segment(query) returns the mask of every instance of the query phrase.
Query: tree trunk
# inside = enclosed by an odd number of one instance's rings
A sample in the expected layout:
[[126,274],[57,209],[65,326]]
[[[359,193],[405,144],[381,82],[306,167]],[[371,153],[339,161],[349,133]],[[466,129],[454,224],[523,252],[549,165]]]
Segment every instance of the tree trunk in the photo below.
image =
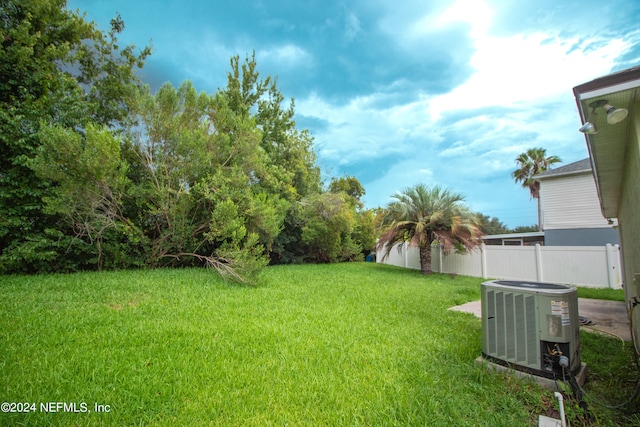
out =
[[541,205],[539,196],[535,199],[537,200],[538,218],[538,231],[543,231],[542,228],[542,218]]
[[431,245],[430,244],[426,245],[419,245],[419,251],[421,271],[422,274],[432,274],[431,263]]

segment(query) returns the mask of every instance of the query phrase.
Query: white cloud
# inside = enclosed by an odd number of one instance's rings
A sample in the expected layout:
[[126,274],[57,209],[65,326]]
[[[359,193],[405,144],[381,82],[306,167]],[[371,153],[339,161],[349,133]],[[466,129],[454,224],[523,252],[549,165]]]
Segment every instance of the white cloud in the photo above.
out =
[[426,138],[426,128],[420,125],[423,119],[425,105],[418,103],[385,108],[380,108],[384,94],[374,94],[355,98],[343,105],[335,105],[319,98],[316,94],[296,102],[297,113],[309,117],[316,117],[328,122],[327,129],[313,134],[321,145],[320,155],[344,165],[367,158],[383,158],[391,153],[404,152],[407,148],[404,144],[410,140],[420,139],[420,135]]
[[[419,96],[417,101],[384,107],[385,93],[378,93],[357,97],[342,105],[333,105],[315,95],[297,102],[298,113],[328,121],[327,129],[314,133],[321,146],[318,157],[344,171],[353,163],[387,164],[379,177],[363,182],[367,190],[366,203],[371,206],[384,206],[392,193],[419,182],[431,185],[440,184],[467,195],[477,209],[504,219],[505,215],[511,216],[512,226],[535,222],[535,209],[530,212],[525,208],[501,211],[497,206],[509,205],[509,199],[523,192],[519,206],[526,202],[528,195],[514,184],[510,174],[515,166],[514,159],[520,153],[533,146],[545,147],[550,154],[560,155],[567,163],[587,156],[584,142],[577,130],[580,124],[570,89],[577,84],[607,73],[627,44],[617,39],[584,53],[587,42],[578,45],[576,40],[532,34],[507,38],[485,37],[477,40],[478,52],[472,57],[472,64],[476,71],[468,81],[447,94],[434,97]],[[391,156],[404,158],[393,165],[388,163]],[[469,117],[459,118],[461,110],[470,109]]]
[[475,70],[474,74],[463,84],[446,94],[433,98],[429,109],[432,119],[437,120],[443,112],[464,109],[475,109],[490,106],[512,106],[520,102],[548,99],[552,97],[569,94],[572,87],[581,82],[587,81],[595,76],[606,74],[614,67],[615,61],[629,46],[624,40],[614,39],[593,49],[586,49],[595,44],[595,40],[580,41],[576,39],[566,39],[542,33],[527,35],[520,34],[510,37],[483,37],[476,41],[476,52],[471,59],[470,64]]
[[347,42],[353,41],[358,35],[361,31],[361,26],[360,21],[356,15],[352,13],[349,13],[346,18],[345,29],[345,38]]
[[434,33],[461,22],[469,25],[470,29],[469,35],[475,39],[485,34],[489,30],[491,23],[492,11],[483,0],[459,0],[448,4],[440,3],[433,9],[424,14],[407,26],[405,31],[402,35],[402,39],[424,39]]
[[366,187],[367,193],[364,200],[371,206],[385,206],[389,201],[392,194],[419,183],[424,183],[428,185],[432,185],[439,184],[438,177],[430,166],[429,160],[425,153],[416,153],[415,157],[401,161],[392,166],[386,173],[382,174],[374,181],[367,183]]
[[489,29],[491,22],[492,12],[488,5],[483,0],[458,0],[451,5],[441,14],[437,17],[435,22],[437,27],[449,25],[451,23],[462,21],[468,23],[471,27],[470,35],[475,38],[485,34]]
[[[152,37],[156,51],[149,62],[164,67],[159,75],[173,77],[175,83],[191,78],[198,89],[212,91],[225,86],[230,56],[256,51],[260,73],[284,76],[281,83],[295,82],[284,95],[296,97],[296,114],[307,117],[315,140],[320,166],[339,174],[364,172],[367,204],[383,206],[391,193],[414,183],[440,184],[465,194],[485,213],[512,218],[510,225],[532,224],[536,216],[535,203],[530,204],[528,192],[519,188],[510,176],[516,154],[536,145],[568,162],[586,157],[584,138],[577,130],[580,122],[571,91],[572,87],[638,61],[630,49],[638,47],[640,32],[631,20],[619,20],[619,13],[627,13],[629,19],[637,9],[633,0],[622,1],[613,8],[586,8],[580,13],[561,3],[550,8],[541,8],[540,2],[531,0],[512,5],[496,0],[447,0],[440,2],[405,0],[402,4],[381,0],[346,2],[328,1],[320,13],[309,14],[308,6],[294,2],[273,2],[254,13],[250,7],[223,7],[216,2],[201,2],[200,7],[179,7],[153,8],[151,0],[107,2],[81,2],[92,16],[99,16],[106,28],[119,3],[122,14],[138,21],[131,28],[142,26],[135,39],[127,39],[141,47]],[[360,80],[355,90],[346,92],[334,84],[356,71]],[[343,99],[347,92],[357,92],[362,95],[338,104],[308,92],[313,89]],[[512,209],[530,209],[531,219],[517,217]],[[153,19],[138,19],[145,8],[153,11]],[[437,97],[428,94],[446,90],[453,85],[458,86]],[[361,93],[366,87],[375,88],[367,96]],[[171,22],[170,26],[157,26],[155,22]],[[590,19],[588,29],[584,24],[587,14]],[[248,19],[258,23],[247,26]]]
[[445,49],[448,55],[455,58],[462,54],[453,43],[442,38],[446,31],[460,23],[468,24],[469,28],[469,37],[476,38],[482,36],[489,30],[491,24],[492,12],[484,0],[458,0],[451,2],[418,2],[402,8],[386,11],[379,23],[380,29],[390,37],[399,46],[413,54],[417,51]]
[[298,46],[291,44],[286,44],[284,45],[275,47],[268,49],[264,49],[257,52],[258,62],[269,62],[278,64],[281,67],[292,67],[309,66],[313,56]]

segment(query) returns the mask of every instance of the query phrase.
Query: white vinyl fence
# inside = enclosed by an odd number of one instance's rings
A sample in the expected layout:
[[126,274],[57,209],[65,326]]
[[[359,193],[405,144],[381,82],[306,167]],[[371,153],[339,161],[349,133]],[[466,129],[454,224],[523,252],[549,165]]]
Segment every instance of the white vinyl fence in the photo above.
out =
[[[441,247],[436,245],[432,246],[432,271],[441,273],[467,275],[486,278],[533,281],[568,284],[585,287],[606,287],[614,289],[622,289],[622,272],[619,245],[609,245],[603,246],[503,246],[485,245],[466,254],[447,253],[443,254]],[[397,244],[383,260],[383,250],[377,252],[377,262],[420,270],[419,249],[405,244]]]

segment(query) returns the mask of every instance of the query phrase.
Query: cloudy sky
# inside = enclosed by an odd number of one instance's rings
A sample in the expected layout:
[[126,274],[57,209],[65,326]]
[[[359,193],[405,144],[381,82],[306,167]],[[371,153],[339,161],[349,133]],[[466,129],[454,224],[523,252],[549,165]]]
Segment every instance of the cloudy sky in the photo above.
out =
[[536,203],[511,177],[515,156],[529,148],[540,147],[562,158],[564,164],[588,157],[584,137],[577,130],[581,125],[571,88],[614,71],[640,65],[640,0],[518,0],[399,1],[367,0],[338,1],[333,0],[69,0],[68,8],[84,10],[105,31],[118,11],[127,26],[121,40],[141,47],[152,43],[154,51],[141,75],[153,90],[168,80],[175,85],[190,79],[198,90],[211,93],[225,85],[230,56],[255,53],[260,74],[276,76],[282,94],[295,99],[297,127],[306,128],[313,134],[319,164],[325,177],[349,175],[356,176],[366,188],[365,204],[369,207],[386,206],[392,193],[417,183],[438,184],[464,194],[473,210],[498,218],[511,227],[537,223]]

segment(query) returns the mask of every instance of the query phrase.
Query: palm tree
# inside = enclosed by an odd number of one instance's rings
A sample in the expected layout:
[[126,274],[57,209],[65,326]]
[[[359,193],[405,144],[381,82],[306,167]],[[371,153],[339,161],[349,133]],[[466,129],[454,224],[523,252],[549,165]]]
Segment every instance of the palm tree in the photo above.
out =
[[388,256],[394,244],[408,241],[411,245],[419,247],[421,272],[425,274],[431,274],[431,244],[439,241],[443,246],[444,251],[449,251],[453,249],[468,250],[475,248],[480,244],[479,238],[482,234],[475,215],[462,203],[464,198],[461,194],[453,193],[438,186],[430,187],[419,184],[401,192],[397,192],[392,195],[393,200],[386,208],[383,221],[383,227],[386,231],[379,239],[377,249],[384,249],[383,258]]
[[516,183],[521,182],[523,188],[528,188],[532,198],[537,199],[538,209],[538,229],[542,232],[541,221],[541,209],[539,195],[540,185],[538,181],[534,179],[534,176],[551,168],[553,164],[561,162],[560,158],[556,156],[552,156],[546,157],[546,149],[540,148],[532,148],[521,154],[515,159],[519,167],[511,173]]

